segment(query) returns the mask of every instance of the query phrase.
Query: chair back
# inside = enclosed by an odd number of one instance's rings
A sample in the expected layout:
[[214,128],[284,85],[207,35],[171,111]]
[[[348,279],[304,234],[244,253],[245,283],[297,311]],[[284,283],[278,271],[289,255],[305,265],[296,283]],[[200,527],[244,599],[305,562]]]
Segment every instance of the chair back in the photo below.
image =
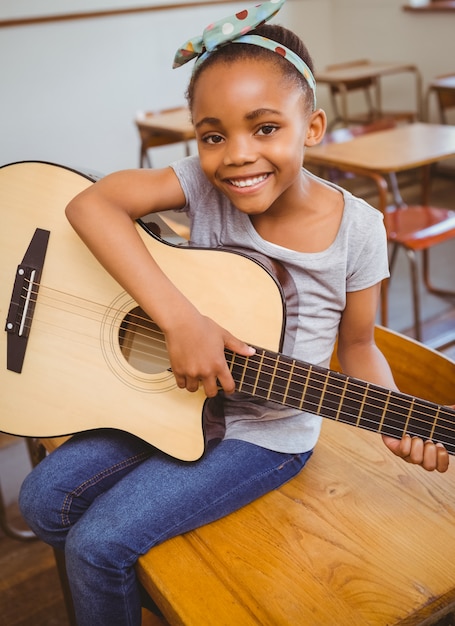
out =
[[[409,337],[382,326],[376,326],[375,331],[375,341],[389,363],[396,383],[401,392],[422,398],[440,404],[455,404],[455,362],[443,354]],[[330,368],[340,371],[340,365],[334,351]]]
[[[344,81],[344,89],[347,91],[356,91],[360,90],[367,91],[375,84],[371,77],[365,77],[367,78],[362,78]],[[335,71],[348,69],[370,65],[370,60],[362,59],[347,62],[329,65],[326,69],[328,71]],[[336,94],[340,92],[339,84],[330,84],[330,90],[332,94]]]
[[[429,85],[428,98],[431,93],[435,93],[438,107],[439,115],[441,123],[448,124],[449,120],[446,112],[455,108],[455,71],[447,74],[437,76],[435,80]],[[427,110],[429,107],[429,103],[427,103]]]
[[324,137],[322,143],[340,143],[345,142],[368,133],[377,132],[390,129],[397,126],[397,122],[395,119],[386,117],[374,121],[368,124],[364,124],[339,128],[327,133]]

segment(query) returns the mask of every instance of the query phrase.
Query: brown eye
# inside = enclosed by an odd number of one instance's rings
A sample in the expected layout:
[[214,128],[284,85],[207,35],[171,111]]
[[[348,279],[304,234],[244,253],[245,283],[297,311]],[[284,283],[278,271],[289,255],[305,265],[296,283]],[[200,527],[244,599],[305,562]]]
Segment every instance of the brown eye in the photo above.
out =
[[223,137],[219,135],[210,135],[205,137],[204,137],[203,141],[206,143],[213,145],[215,144],[215,145],[220,143],[223,141]]
[[258,134],[263,135],[270,135],[277,131],[278,127],[274,125],[269,124],[265,125],[264,125],[259,129]]

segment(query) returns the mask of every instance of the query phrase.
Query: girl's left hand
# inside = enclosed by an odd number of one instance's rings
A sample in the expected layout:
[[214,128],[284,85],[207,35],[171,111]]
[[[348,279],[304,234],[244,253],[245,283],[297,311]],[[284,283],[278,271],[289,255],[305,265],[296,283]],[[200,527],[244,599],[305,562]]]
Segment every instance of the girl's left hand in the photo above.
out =
[[422,466],[425,470],[430,471],[446,472],[449,466],[449,454],[442,444],[429,441],[425,442],[422,439],[408,435],[404,435],[402,439],[398,440],[387,436],[382,437],[385,444],[395,455],[400,457],[406,462]]

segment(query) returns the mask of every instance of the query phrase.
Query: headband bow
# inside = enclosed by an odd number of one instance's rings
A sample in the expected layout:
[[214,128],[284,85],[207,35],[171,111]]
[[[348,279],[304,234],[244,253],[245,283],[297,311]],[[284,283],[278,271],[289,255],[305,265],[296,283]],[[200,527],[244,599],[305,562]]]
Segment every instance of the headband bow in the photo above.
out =
[[315,89],[316,85],[312,72],[304,61],[290,49],[267,38],[257,35],[248,35],[249,32],[269,21],[281,8],[286,0],[269,0],[250,9],[246,9],[232,16],[222,19],[207,26],[201,35],[188,40],[177,52],[174,59],[173,68],[180,67],[195,58],[198,58],[197,64],[204,61],[211,53],[228,43],[244,43],[256,45],[268,49],[279,54],[292,63],[305,78],[314,94],[314,106],[316,107]]

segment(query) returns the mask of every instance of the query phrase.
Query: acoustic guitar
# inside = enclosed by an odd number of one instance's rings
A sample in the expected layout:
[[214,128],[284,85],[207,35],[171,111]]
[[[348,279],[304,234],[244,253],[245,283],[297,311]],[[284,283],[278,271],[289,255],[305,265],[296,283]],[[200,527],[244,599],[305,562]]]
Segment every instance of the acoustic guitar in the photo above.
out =
[[[5,330],[0,336],[0,431],[28,437],[53,437],[104,427],[120,429],[137,436],[176,458],[189,461],[198,459],[204,451],[203,390],[193,394],[177,387],[171,370],[162,331],[100,265],[67,222],[63,209],[71,199],[96,180],[95,176],[50,163],[28,161],[0,167],[0,205],[2,220],[0,235],[0,313],[5,321]],[[235,335],[258,347],[255,355],[247,358],[226,350],[226,357],[238,391],[372,431],[400,438],[405,433],[443,443],[451,454],[455,454],[455,410],[390,390],[282,355],[288,295],[269,266],[238,251],[198,249],[182,245],[176,238],[164,239],[157,232],[169,230],[154,215],[152,227],[139,220],[136,227],[148,249],[168,276],[202,313],[211,317]]]

